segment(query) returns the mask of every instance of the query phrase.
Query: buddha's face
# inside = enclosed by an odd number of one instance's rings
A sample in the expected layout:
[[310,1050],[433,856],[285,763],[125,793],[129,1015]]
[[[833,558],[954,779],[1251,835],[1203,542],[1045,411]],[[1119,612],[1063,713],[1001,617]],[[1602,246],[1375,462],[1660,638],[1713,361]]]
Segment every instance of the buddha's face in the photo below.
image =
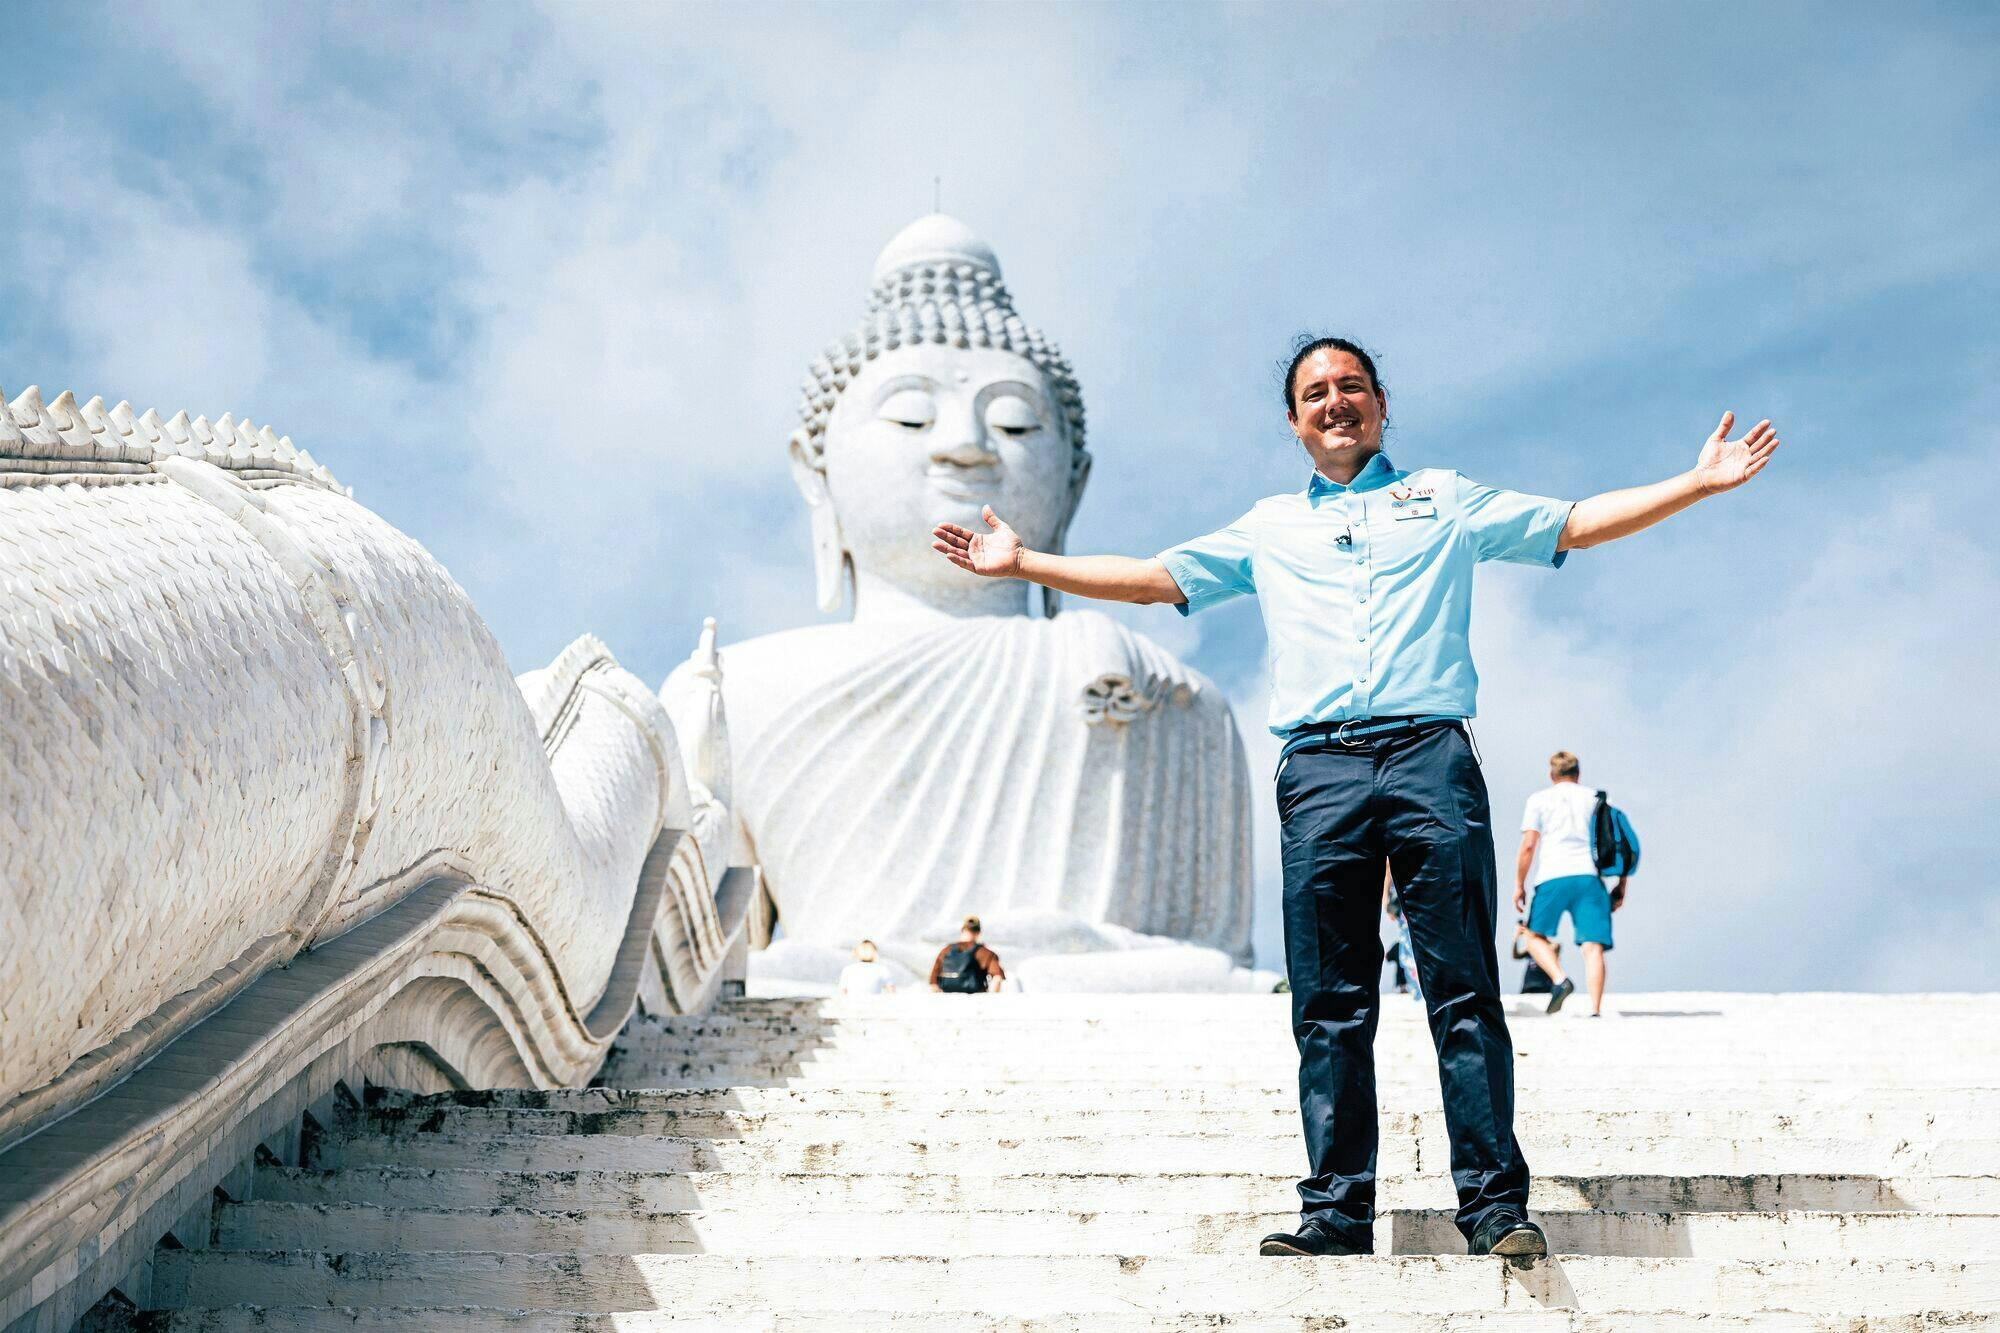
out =
[[879,576],[916,593],[945,594],[979,579],[937,558],[931,547],[931,529],[943,521],[985,532],[980,510],[990,504],[1031,549],[1050,550],[1074,508],[1072,452],[1065,419],[1047,378],[1031,361],[1005,350],[924,344],[897,349],[871,360],[840,395],[827,423],[823,460],[825,485],[843,540],[859,574]]

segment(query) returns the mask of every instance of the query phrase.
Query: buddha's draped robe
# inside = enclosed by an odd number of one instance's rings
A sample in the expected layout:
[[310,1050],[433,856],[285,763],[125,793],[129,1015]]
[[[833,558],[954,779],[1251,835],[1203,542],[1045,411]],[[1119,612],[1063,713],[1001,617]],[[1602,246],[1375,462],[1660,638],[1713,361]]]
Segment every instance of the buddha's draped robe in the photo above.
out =
[[[1250,794],[1241,744],[1230,710],[1212,682],[1098,612],[1070,611],[1051,621],[1018,616],[944,619],[901,625],[832,625],[768,636],[724,649],[722,674],[733,760],[733,795],[788,938],[845,947],[860,939],[932,939],[952,933],[963,914],[1042,909],[1215,947],[1247,963],[1251,917]],[[663,689],[670,699],[685,681],[678,672]]]

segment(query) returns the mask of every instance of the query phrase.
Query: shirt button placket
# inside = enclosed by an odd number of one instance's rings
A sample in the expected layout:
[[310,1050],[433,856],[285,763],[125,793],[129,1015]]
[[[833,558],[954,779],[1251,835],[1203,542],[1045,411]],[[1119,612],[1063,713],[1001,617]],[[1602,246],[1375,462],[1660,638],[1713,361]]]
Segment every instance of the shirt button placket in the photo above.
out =
[[1348,497],[1356,513],[1353,520],[1356,594],[1354,615],[1358,658],[1354,692],[1355,716],[1370,716],[1370,654],[1368,646],[1369,628],[1369,575],[1366,500],[1358,493]]

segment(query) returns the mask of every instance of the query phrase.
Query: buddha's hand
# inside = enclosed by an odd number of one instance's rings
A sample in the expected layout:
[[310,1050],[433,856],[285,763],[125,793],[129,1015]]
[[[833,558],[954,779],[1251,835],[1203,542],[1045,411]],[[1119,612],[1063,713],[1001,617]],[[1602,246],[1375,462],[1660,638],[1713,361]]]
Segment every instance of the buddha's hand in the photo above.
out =
[[1726,438],[1735,420],[1733,412],[1725,412],[1716,430],[1706,442],[1698,458],[1696,478],[1704,494],[1716,494],[1742,485],[1764,468],[1779,445],[1776,431],[1768,420],[1762,421],[1743,437],[1733,441]]
[[1019,575],[1023,546],[1016,533],[989,505],[981,511],[991,532],[979,533],[948,523],[939,524],[933,531],[933,548],[956,566],[982,576],[1009,577]]

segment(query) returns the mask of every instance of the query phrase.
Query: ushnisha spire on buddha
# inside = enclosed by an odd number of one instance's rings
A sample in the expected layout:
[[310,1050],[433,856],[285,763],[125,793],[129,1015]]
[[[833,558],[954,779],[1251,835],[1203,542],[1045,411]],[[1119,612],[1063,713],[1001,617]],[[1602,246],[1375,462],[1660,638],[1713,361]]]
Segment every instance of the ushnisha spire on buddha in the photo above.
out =
[[827,423],[838,397],[867,362],[901,347],[926,343],[965,348],[995,348],[1025,357],[1047,376],[1059,400],[1078,467],[1087,466],[1084,404],[1073,371],[1057,345],[1017,313],[993,250],[963,223],[940,212],[918,218],[888,243],[876,259],[867,309],[857,328],[827,346],[802,380],[801,427],[792,439],[816,456],[822,451]]

